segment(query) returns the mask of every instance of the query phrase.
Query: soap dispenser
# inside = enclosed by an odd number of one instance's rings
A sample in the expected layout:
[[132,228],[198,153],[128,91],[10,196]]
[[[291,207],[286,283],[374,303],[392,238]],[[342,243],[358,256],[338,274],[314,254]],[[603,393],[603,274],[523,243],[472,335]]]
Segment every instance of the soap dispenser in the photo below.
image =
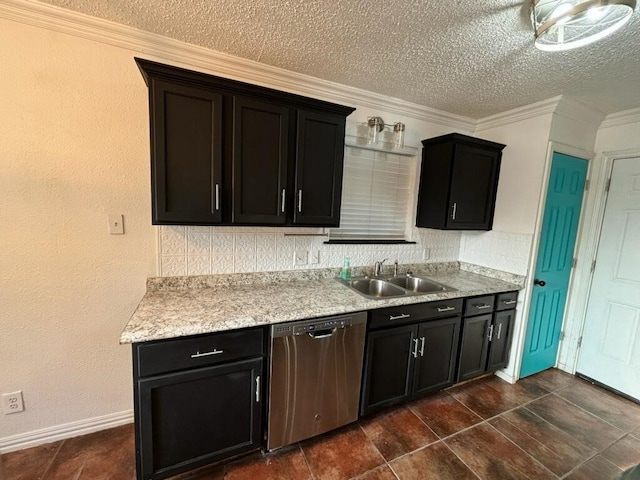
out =
[[350,261],[349,257],[345,257],[344,260],[343,266],[341,270],[341,279],[346,281],[350,280],[351,276],[351,270]]

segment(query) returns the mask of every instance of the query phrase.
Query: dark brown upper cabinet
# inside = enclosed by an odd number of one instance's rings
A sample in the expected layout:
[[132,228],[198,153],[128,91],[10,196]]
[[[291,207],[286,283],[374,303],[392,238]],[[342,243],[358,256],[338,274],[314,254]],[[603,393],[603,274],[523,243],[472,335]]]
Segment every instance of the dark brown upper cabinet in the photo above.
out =
[[416,226],[428,228],[456,230],[491,230],[492,226],[502,151],[505,145],[460,134],[454,133],[422,141],[423,147],[422,165],[417,209]]
[[346,117],[353,112],[353,108],[139,59],[135,59],[149,89],[151,148],[152,191],[152,224],[207,225],[316,226],[339,226]]

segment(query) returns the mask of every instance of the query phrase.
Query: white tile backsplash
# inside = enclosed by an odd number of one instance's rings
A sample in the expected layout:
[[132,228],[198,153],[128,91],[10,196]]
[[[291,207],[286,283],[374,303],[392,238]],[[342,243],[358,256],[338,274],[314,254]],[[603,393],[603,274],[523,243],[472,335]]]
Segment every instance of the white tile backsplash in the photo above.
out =
[[[532,235],[504,232],[472,232],[446,231],[412,228],[408,237],[415,240],[416,244],[396,245],[363,244],[359,245],[325,245],[326,237],[308,235],[319,233],[323,230],[310,228],[304,229],[253,227],[203,227],[163,226],[158,229],[159,276],[202,275],[211,274],[289,270],[313,268],[340,268],[345,257],[349,257],[353,266],[372,266],[375,262],[386,258],[390,266],[396,259],[402,264],[462,261],[526,276]],[[294,264],[294,251],[318,252],[318,263],[298,266]],[[427,260],[422,259],[426,248],[430,254]],[[299,236],[303,233],[309,236]]]

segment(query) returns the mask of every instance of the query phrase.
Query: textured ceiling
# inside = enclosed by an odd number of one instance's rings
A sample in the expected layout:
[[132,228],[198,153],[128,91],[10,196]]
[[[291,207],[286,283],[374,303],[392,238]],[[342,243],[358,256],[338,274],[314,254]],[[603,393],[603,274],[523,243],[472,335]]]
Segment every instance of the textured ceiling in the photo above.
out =
[[340,0],[44,0],[51,4],[248,59],[390,96],[464,116],[480,118],[559,95],[566,95],[607,114],[640,106],[640,11],[636,11],[628,24],[611,37],[597,44],[566,52],[541,52],[534,47],[532,30],[529,21],[529,1],[501,0]]

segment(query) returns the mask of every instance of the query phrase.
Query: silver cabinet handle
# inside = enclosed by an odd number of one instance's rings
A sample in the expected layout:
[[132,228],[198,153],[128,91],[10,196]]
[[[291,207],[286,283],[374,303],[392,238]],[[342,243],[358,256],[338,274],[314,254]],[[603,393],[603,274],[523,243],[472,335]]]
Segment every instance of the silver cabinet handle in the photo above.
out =
[[489,330],[488,337],[489,341],[492,341],[493,334],[493,330],[494,328],[493,324],[489,326]]
[[500,339],[502,327],[503,324],[501,322],[499,325],[498,323],[498,328],[496,338],[498,340]]
[[284,213],[285,211],[285,200],[286,190],[284,189],[282,190],[281,199],[281,212]]
[[416,358],[417,358],[418,352],[418,345],[419,341],[418,338],[416,338],[412,340],[414,343],[414,349],[412,353],[413,357]]
[[452,306],[448,306],[446,307],[437,307],[437,311],[439,312],[443,312],[452,311],[456,309],[457,308]]
[[212,351],[200,353],[198,350],[195,354],[191,354],[191,358],[198,358],[203,357],[220,354],[224,353],[224,350],[219,350],[215,349]]
[[410,318],[411,315],[409,314],[401,314],[396,316],[390,315],[389,318],[390,321],[397,320],[401,319]]
[[483,309],[492,308],[492,305],[488,304],[474,304],[473,306],[478,309],[482,310]]
[[515,300],[504,300],[501,302],[505,305],[511,305],[517,303],[517,301]]
[[298,192],[298,212],[302,213],[302,191],[301,188]]
[[260,386],[261,378],[260,376],[256,376],[256,403],[259,403],[260,401]]
[[215,186],[215,210],[218,211],[219,211],[220,207],[219,188],[219,184],[216,183]]
[[456,219],[457,207],[457,202],[454,202],[452,206],[452,220],[454,220]]
[[421,337],[421,341],[420,354],[421,357],[424,356],[424,352],[426,337],[422,336],[424,337]]

